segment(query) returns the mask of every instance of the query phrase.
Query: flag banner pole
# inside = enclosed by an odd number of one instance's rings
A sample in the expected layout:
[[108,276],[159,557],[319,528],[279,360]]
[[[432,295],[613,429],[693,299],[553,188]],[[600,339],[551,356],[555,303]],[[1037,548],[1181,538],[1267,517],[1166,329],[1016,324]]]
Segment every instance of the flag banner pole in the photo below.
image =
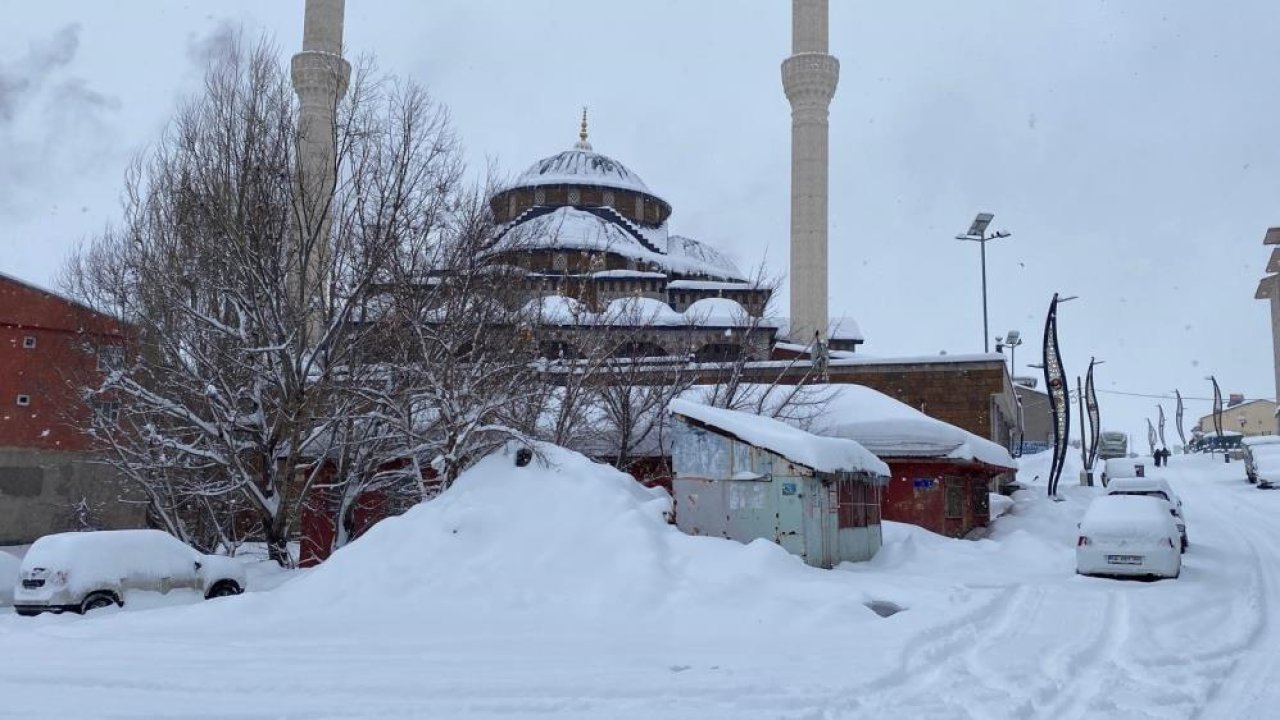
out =
[[1085,394],[1086,402],[1086,409],[1090,425],[1090,451],[1086,465],[1086,470],[1091,472],[1098,455],[1098,445],[1100,437],[1100,416],[1094,383],[1094,368],[1096,364],[1095,358],[1091,358],[1086,378]]
[[1049,396],[1054,435],[1054,447],[1047,488],[1049,496],[1056,498],[1059,479],[1065,462],[1070,426],[1070,405],[1068,397],[1068,389],[1060,352],[1057,328],[1057,308],[1059,301],[1058,293],[1054,293],[1046,319],[1043,343],[1043,371]]

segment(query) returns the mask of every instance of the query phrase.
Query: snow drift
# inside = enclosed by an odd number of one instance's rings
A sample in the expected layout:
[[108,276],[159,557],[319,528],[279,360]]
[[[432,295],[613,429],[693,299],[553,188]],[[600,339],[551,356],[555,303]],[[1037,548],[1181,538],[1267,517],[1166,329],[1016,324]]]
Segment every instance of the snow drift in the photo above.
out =
[[644,488],[626,474],[559,447],[541,444],[527,467],[516,467],[514,446],[480,461],[438,498],[382,522],[307,575],[264,598],[290,614],[365,617],[386,612],[403,622],[403,609],[415,614],[419,624],[440,625],[450,633],[535,630],[624,626],[654,632],[732,633],[744,623],[778,632],[837,616],[847,621],[874,620],[850,575],[811,569],[773,543],[761,540],[745,545],[724,539],[686,536],[665,520],[671,501],[664,491]]

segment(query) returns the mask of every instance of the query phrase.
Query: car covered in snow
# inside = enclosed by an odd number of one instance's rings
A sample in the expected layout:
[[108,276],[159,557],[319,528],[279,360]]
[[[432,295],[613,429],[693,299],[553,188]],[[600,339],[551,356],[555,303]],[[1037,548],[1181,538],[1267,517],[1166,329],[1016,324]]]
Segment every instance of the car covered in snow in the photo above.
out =
[[[1243,457],[1247,482],[1254,483],[1258,482],[1258,465],[1260,461],[1272,465],[1276,464],[1276,460],[1280,458],[1280,436],[1258,436],[1244,439],[1247,441],[1244,446]],[[1270,478],[1274,481],[1280,478]]]
[[1181,553],[1178,546],[1179,532],[1166,502],[1155,497],[1127,495],[1097,497],[1087,509],[1080,524],[1076,550],[1077,573],[1083,575],[1176,578],[1181,574]]
[[60,533],[39,538],[23,558],[14,590],[13,607],[21,615],[68,611],[82,613],[98,608],[124,604],[126,591],[142,590],[165,593],[180,589],[197,590],[205,599],[240,594],[245,589],[245,576],[242,565],[234,559],[201,554],[167,533],[157,530],[119,530],[108,531]]
[[1168,511],[1174,519],[1180,534],[1180,550],[1185,552],[1188,545],[1187,529],[1180,498],[1164,478],[1154,477],[1135,477],[1113,479],[1107,489],[1107,494],[1111,496],[1125,495],[1154,497],[1167,503]]
[[1102,480],[1104,487],[1114,478],[1124,478],[1143,477],[1155,467],[1154,460],[1151,456],[1136,456],[1132,457],[1108,459],[1104,462]]
[[1272,489],[1280,487],[1280,450],[1280,446],[1263,446],[1254,449],[1252,453],[1252,466],[1258,489]]

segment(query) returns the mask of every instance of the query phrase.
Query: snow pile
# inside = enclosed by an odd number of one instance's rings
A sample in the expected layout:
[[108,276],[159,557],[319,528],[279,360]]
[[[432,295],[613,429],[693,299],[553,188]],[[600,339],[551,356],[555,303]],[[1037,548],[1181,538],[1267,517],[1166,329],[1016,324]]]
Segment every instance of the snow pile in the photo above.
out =
[[384,521],[305,576],[257,599],[272,603],[262,617],[272,621],[331,622],[335,618],[360,618],[361,628],[404,629],[407,616],[415,631],[444,634],[557,632],[644,627],[646,632],[740,633],[743,623],[780,630],[834,616],[852,622],[875,616],[861,604],[866,599],[848,577],[813,569],[771,542],[759,541],[746,545],[724,539],[686,536],[665,520],[671,501],[664,491],[644,488],[625,474],[561,447],[539,444],[534,459],[525,467],[516,467],[514,446],[481,460],[438,498]]
[[724,431],[750,444],[767,449],[795,463],[823,472],[866,472],[888,479],[889,467],[856,441],[840,438],[824,437],[806,432],[778,420],[749,413],[712,407],[684,399],[676,399],[668,406],[671,412]]
[[1178,531],[1168,511],[1168,503],[1155,497],[1120,495],[1097,498],[1089,507],[1080,524],[1080,534],[1096,539],[1135,540],[1155,541],[1178,536]]
[[18,582],[20,562],[18,558],[11,554],[0,550],[0,606],[7,606],[12,604],[14,586]]

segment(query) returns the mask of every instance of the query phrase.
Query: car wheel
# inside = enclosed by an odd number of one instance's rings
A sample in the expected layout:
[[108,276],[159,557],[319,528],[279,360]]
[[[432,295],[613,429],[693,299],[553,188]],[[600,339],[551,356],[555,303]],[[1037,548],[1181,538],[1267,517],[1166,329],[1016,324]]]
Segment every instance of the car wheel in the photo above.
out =
[[93,610],[109,607],[113,605],[122,606],[123,603],[111,593],[102,591],[89,594],[82,602],[79,609],[79,613],[83,615]]
[[242,588],[233,581],[226,580],[217,582],[206,594],[206,599],[210,599],[218,597],[225,597],[237,595],[243,592]]

